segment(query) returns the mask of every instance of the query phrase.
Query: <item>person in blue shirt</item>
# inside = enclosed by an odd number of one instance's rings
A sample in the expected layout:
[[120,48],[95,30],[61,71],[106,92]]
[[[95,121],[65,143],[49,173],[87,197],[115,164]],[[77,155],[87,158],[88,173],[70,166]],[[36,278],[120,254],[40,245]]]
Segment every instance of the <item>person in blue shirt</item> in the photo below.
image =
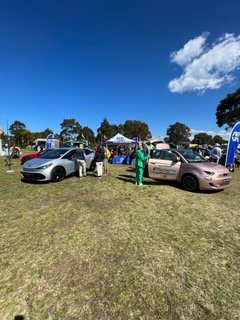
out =
[[77,148],[76,153],[77,161],[79,165],[79,178],[82,179],[83,175],[85,178],[86,174],[86,156],[85,151],[83,147],[83,144],[80,144],[78,150]]

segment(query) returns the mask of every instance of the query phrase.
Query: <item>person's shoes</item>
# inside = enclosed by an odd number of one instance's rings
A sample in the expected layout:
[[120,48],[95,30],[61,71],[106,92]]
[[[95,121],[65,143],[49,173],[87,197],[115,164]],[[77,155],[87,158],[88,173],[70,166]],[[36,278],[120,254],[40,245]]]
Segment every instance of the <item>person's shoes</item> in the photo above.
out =
[[137,181],[135,184],[136,185],[138,185]]
[[143,186],[142,182],[141,184],[140,182],[139,186]]

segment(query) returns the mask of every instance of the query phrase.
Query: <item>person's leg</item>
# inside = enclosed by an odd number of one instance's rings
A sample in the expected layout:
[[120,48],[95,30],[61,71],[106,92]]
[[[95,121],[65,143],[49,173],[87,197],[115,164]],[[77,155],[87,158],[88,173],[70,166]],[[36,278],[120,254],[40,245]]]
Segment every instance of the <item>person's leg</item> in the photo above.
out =
[[99,176],[102,176],[103,174],[103,162],[99,162]]
[[136,174],[135,181],[138,186],[139,183],[139,169],[140,168],[136,167]]
[[143,183],[143,168],[139,168],[139,185],[142,185]]
[[82,163],[83,172],[83,176],[86,176],[86,162],[84,159]]
[[100,162],[96,162],[97,175],[99,178],[100,174]]
[[82,178],[82,162],[80,159],[79,164],[79,177]]
[[105,159],[103,165],[103,171],[106,176],[108,172],[108,161],[109,160]]

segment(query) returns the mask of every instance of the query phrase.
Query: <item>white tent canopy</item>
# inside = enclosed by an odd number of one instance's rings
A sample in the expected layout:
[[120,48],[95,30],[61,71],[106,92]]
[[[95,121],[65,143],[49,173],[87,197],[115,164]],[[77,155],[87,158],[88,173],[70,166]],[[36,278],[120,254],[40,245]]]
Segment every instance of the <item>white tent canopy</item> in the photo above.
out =
[[115,136],[110,139],[106,141],[106,144],[127,144],[136,143],[136,141],[128,138],[119,133],[115,135]]

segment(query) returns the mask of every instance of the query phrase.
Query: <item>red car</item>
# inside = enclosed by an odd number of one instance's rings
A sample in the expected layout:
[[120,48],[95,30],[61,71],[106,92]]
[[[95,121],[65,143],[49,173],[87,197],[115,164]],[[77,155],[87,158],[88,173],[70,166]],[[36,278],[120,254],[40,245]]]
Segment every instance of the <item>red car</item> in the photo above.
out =
[[21,157],[20,162],[21,160],[21,165],[22,165],[27,161],[34,158],[38,158],[41,154],[42,156],[46,151],[50,151],[48,150],[43,150],[36,153],[28,154]]

